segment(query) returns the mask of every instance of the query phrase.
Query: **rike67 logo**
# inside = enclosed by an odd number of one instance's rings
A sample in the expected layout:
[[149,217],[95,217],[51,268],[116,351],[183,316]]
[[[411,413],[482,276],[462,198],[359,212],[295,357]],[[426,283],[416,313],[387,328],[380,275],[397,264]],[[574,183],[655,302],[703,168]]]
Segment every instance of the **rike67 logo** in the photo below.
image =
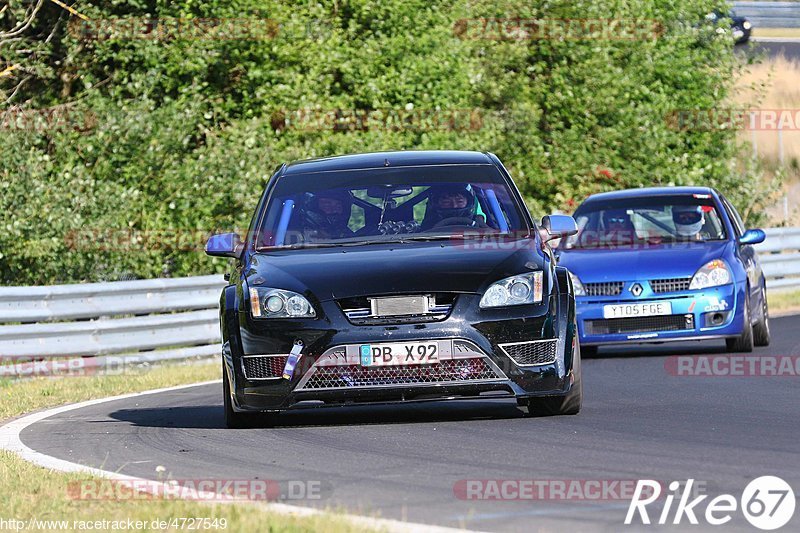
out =
[[[651,524],[651,518],[646,507],[664,497],[664,504],[658,517],[656,523],[660,525],[672,524],[679,525],[685,517],[689,524],[698,525],[698,514],[710,525],[722,525],[731,521],[735,512],[740,509],[747,521],[753,526],[762,530],[775,530],[787,524],[793,516],[796,504],[794,492],[789,484],[779,477],[771,476],[762,476],[751,481],[744,490],[739,501],[733,495],[723,494],[715,497],[705,504],[705,511],[701,512],[702,504],[709,495],[702,495],[690,500],[695,479],[688,479],[684,485],[677,481],[671,482],[668,487],[670,492],[663,496],[661,484],[653,480],[638,480],[625,521],[626,525],[630,525],[638,513],[641,524]],[[673,512],[673,502],[677,501]]]

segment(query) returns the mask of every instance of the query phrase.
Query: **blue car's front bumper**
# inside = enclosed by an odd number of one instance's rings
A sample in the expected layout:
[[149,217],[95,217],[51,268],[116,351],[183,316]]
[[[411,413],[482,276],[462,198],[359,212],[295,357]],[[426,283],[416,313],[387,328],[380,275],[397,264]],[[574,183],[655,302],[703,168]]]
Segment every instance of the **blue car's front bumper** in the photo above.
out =
[[[587,345],[675,341],[689,339],[693,340],[734,337],[742,334],[744,322],[743,302],[745,302],[744,284],[733,284],[701,290],[690,290],[657,294],[652,291],[647,281],[638,281],[644,291],[635,298],[630,289],[637,281],[629,281],[624,284],[621,294],[614,296],[580,296],[576,298],[579,335],[581,343]],[[672,315],[604,319],[604,306],[619,304],[638,304],[652,302],[670,302]]]

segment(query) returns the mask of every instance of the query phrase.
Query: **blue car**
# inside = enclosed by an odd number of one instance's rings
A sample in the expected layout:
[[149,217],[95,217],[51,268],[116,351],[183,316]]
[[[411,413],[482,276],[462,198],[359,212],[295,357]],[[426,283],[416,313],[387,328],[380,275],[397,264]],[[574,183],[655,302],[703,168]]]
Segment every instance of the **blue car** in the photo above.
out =
[[556,252],[560,264],[570,271],[576,295],[579,336],[584,354],[596,352],[599,345],[606,344],[725,339],[728,351],[751,352],[754,346],[767,346],[770,338],[765,280],[754,246],[765,239],[765,233],[758,229],[746,229],[738,212],[726,198],[714,189],[703,187],[661,187],[633,189],[592,195],[573,214],[580,233],[560,243]]

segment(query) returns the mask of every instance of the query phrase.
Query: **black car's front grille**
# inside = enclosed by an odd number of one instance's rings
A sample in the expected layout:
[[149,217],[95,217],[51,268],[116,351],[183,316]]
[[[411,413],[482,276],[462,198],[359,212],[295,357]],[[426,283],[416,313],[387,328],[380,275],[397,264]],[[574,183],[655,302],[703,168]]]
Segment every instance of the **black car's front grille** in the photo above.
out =
[[242,358],[245,377],[250,380],[278,378],[282,377],[288,356],[284,355],[270,355],[268,356],[246,356]]
[[497,372],[482,358],[443,360],[436,364],[426,365],[365,367],[358,365],[312,367],[309,371],[311,377],[296,390],[313,390],[337,388],[351,388],[402,385],[438,384],[483,381],[500,379],[504,377]]
[[557,338],[550,340],[544,340],[514,343],[504,344],[499,345],[502,350],[513,360],[519,365],[538,365],[551,364],[555,361],[557,349]]
[[651,288],[654,293],[663,293],[684,291],[689,289],[691,282],[691,278],[672,278],[668,279],[657,279],[649,281]]
[[587,283],[583,284],[587,296],[613,296],[620,295],[622,291],[624,283],[620,281],[621,282],[607,282]]
[[355,325],[381,325],[415,323],[434,322],[444,320],[449,314],[455,302],[456,294],[452,293],[435,293],[430,296],[430,302],[427,313],[388,315],[372,315],[373,308],[369,297],[358,297],[337,300],[339,305],[349,322]]
[[587,335],[615,334],[620,333],[643,333],[665,331],[694,330],[694,319],[692,314],[685,315],[671,315],[590,320],[583,321]]

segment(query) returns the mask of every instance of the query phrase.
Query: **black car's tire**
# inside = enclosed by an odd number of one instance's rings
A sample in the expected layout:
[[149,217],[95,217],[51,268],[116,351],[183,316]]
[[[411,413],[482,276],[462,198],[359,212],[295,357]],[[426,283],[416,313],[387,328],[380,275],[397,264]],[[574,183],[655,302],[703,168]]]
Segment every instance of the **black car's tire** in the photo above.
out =
[[726,347],[729,352],[744,353],[752,352],[754,348],[754,333],[750,313],[750,305],[749,288],[746,288],[747,293],[744,304],[744,324],[742,334],[738,337],[726,339]]
[[581,366],[580,361],[583,349],[579,346],[577,350],[575,364],[573,368],[577,370],[575,373],[575,379],[570,390],[567,394],[560,396],[551,396],[530,398],[517,402],[527,406],[527,417],[570,415],[575,415],[580,412],[582,405],[582,391]]
[[528,411],[527,416],[531,417],[546,416],[575,415],[580,412],[582,405],[582,382],[578,379],[567,394],[562,396],[552,396],[528,399],[525,403]]
[[753,327],[754,345],[760,347],[769,346],[771,339],[769,325],[769,314],[766,289],[762,282],[761,294],[762,304],[761,314],[760,318]]
[[240,429],[251,428],[255,426],[258,420],[256,415],[251,413],[243,413],[235,412],[232,406],[230,385],[227,373],[223,364],[223,398],[225,426],[229,429]]

